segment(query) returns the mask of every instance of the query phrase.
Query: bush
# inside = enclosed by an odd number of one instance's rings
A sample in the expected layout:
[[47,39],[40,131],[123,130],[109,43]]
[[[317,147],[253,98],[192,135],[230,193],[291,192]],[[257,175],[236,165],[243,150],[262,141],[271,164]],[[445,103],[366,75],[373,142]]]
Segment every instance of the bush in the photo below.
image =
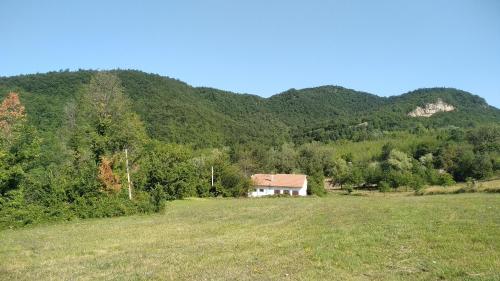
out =
[[425,183],[424,179],[418,175],[413,175],[411,180],[409,184],[409,185],[412,189],[416,191],[422,189]]
[[71,206],[72,211],[78,218],[94,218],[113,217],[125,215],[129,215],[139,213],[149,213],[157,210],[149,196],[144,192],[133,192],[134,196],[131,201],[128,197],[128,191],[122,190],[119,194],[111,195],[104,193],[98,196],[83,196],[76,199]]
[[321,173],[316,175],[310,176],[308,179],[308,185],[307,190],[308,194],[313,195],[322,196],[326,195],[326,191],[324,187],[324,177]]
[[162,211],[165,205],[164,204],[165,194],[163,190],[163,186],[157,183],[151,192],[151,202],[153,206],[154,211],[157,212]]
[[455,182],[452,176],[448,173],[444,173],[440,175],[438,184],[442,186],[450,186],[454,184],[455,184]]
[[380,181],[378,185],[378,188],[380,192],[389,192],[391,189],[390,184],[385,181]]
[[392,188],[396,188],[400,186],[409,186],[413,178],[413,176],[410,172],[404,171],[398,171],[392,170],[387,174],[386,175],[385,180]]
[[493,162],[489,155],[486,153],[479,153],[481,154],[476,154],[473,162],[472,169],[472,176],[478,179],[484,179],[492,175],[493,171]]
[[222,195],[225,197],[234,197],[247,196],[249,190],[252,184],[250,180],[244,176],[241,172],[236,166],[232,165],[228,165],[223,168],[220,174],[220,178],[218,179],[218,183],[220,183],[222,190]]
[[347,191],[348,194],[351,194],[352,193],[354,189],[352,185],[348,184],[349,185],[346,185],[342,188]]
[[0,196],[0,229],[5,228],[11,228],[24,226],[30,224],[47,222],[59,220],[69,220],[74,218],[74,214],[70,211],[67,204],[60,202],[50,205],[44,205],[33,203],[29,203],[25,200],[23,192],[20,190],[9,191],[5,196]]

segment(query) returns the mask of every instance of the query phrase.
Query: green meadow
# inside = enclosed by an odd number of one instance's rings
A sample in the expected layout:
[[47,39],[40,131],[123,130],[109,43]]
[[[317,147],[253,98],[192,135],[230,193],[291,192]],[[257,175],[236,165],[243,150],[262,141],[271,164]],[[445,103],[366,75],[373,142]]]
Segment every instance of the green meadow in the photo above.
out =
[[427,196],[415,196],[404,193],[376,194],[368,196],[351,196],[332,194],[326,197],[238,199],[186,199],[168,203],[164,212],[150,215],[76,221],[0,231],[0,279],[5,280],[500,280],[500,195],[483,193]]

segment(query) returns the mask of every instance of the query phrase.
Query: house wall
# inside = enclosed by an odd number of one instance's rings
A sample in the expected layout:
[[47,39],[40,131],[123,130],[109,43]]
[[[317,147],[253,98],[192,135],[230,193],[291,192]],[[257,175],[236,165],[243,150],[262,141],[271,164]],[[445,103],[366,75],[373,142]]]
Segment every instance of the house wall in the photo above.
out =
[[307,178],[306,178],[302,187],[299,191],[299,195],[302,196],[307,196]]
[[[274,195],[274,190],[280,190],[280,194],[283,194],[283,190],[289,190],[291,196],[293,190],[298,190],[299,192],[299,196],[307,196],[307,180],[306,180],[303,185],[300,189],[296,188],[286,187],[278,187],[258,186],[254,186],[252,191],[248,193],[249,197],[257,197]],[[262,192],[259,190],[261,189],[265,190]],[[257,191],[254,190],[256,189]]]

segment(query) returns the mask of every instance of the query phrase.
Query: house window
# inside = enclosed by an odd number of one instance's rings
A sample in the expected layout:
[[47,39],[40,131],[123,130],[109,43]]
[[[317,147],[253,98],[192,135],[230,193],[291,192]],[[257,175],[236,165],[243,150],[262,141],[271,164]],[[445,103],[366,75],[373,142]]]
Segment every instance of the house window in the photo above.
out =
[[277,195],[275,194],[280,194],[280,190],[274,190],[274,194]]
[[264,189],[260,189],[260,192],[264,192]]
[[296,190],[293,190],[292,193],[293,196],[298,196],[299,194],[300,193]]
[[288,190],[283,190],[283,193],[287,195],[290,195],[290,191]]
[[256,192],[259,190],[255,189],[255,193]]

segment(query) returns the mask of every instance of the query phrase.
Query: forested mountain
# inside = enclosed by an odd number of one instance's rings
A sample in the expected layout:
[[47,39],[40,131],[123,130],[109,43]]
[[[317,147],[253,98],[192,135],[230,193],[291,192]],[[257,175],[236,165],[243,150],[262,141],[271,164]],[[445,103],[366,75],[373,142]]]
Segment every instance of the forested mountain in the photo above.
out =
[[[500,110],[490,106],[482,98],[463,91],[449,88],[439,88],[421,89],[401,95],[387,98],[336,86],[324,86],[298,90],[292,89],[268,98],[245,94],[237,94],[210,88],[192,87],[178,80],[133,70],[116,70],[112,71],[121,79],[125,93],[132,101],[132,108],[145,123],[148,134],[152,137],[163,141],[193,145],[197,147],[208,147],[253,142],[275,145],[286,142],[331,141],[342,139],[362,140],[379,135],[385,131],[411,129],[421,126],[435,128],[448,126],[471,127],[479,124],[500,122]],[[30,122],[42,131],[54,132],[63,125],[65,118],[64,109],[78,94],[84,84],[88,83],[94,71],[81,71],[72,72],[56,72],[0,78],[0,93],[2,97],[11,91],[19,92],[21,101],[26,105]],[[453,112],[439,113],[429,118],[414,118],[406,115],[418,106],[435,102],[440,99],[456,108]]]
[[418,192],[426,185],[450,185],[458,181],[468,181],[472,185],[475,179],[487,179],[500,173],[500,110],[490,106],[481,98],[460,90],[445,88],[422,89],[388,98],[335,86],[326,86],[298,90],[292,89],[268,98],[245,94],[238,94],[211,88],[195,87],[174,79],[132,70],[82,71],[65,71],[0,78],[0,228],[20,226],[38,222],[78,218],[105,217],[138,213],[157,212],[163,208],[165,201],[193,197],[246,196],[252,185],[249,176],[255,173],[301,173],[308,176],[308,194],[325,195],[325,180],[350,192],[355,188],[376,188],[384,192],[399,188],[411,188]]

